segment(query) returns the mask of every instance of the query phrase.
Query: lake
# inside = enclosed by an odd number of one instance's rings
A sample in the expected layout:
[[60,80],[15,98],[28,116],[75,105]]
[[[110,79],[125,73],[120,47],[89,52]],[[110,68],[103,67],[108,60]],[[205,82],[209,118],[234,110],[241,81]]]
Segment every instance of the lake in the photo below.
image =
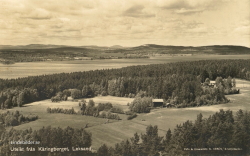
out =
[[66,73],[82,71],[87,71],[91,70],[104,69],[119,68],[128,66],[139,65],[157,64],[174,62],[185,61],[203,60],[208,59],[250,59],[250,55],[194,55],[192,56],[162,56],[152,57],[149,59],[115,59],[97,60],[93,60],[71,61],[66,61],[62,62],[58,61],[52,62],[29,62],[17,63],[10,65],[6,65],[0,64],[0,78],[7,79],[23,77],[41,75],[45,74],[62,73],[62,72]]

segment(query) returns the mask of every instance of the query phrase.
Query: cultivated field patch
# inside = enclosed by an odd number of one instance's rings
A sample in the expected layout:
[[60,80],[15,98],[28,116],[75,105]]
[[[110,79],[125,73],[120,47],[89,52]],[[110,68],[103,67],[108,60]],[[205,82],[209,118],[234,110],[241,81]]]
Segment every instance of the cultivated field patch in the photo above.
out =
[[92,99],[96,104],[101,103],[105,103],[109,102],[113,104],[114,105],[118,105],[127,106],[127,103],[131,103],[134,99],[135,98],[132,98],[118,97],[110,96],[96,96],[98,97],[91,98],[87,98],[86,100],[88,103],[89,99]]

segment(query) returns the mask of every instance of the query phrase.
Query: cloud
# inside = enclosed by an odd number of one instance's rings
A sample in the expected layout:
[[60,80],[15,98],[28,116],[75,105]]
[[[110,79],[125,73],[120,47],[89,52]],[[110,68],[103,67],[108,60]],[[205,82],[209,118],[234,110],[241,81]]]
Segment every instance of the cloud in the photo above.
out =
[[[228,40],[228,43],[238,40],[245,44],[250,39],[244,41],[248,36],[243,34],[249,34],[249,0],[170,0],[128,0],[124,1],[110,0],[37,0],[0,0],[0,30],[1,36],[0,43],[28,44],[38,37],[43,42],[65,44],[91,44],[108,45],[124,43],[129,46],[133,45],[153,43],[166,44],[169,42],[176,45],[188,44],[197,45],[205,44],[207,40],[215,42],[222,43],[221,40]],[[8,42],[11,40],[17,42]],[[244,35],[245,39],[241,39]]]
[[39,7],[43,8],[52,13],[56,13],[72,15],[81,15],[83,10],[87,10],[95,8],[97,3],[94,2],[96,1],[86,0],[73,0],[75,1],[67,0],[45,0],[41,1],[31,0],[27,0],[29,4],[35,7]]
[[39,8],[38,8],[34,10],[33,10],[30,12],[26,13],[21,16],[23,18],[27,18],[35,20],[44,20],[51,19],[52,17],[51,13],[43,9]]
[[180,14],[188,14],[199,13],[204,11],[204,9],[190,9],[180,8],[182,9],[178,9],[174,11],[175,13]]
[[191,29],[187,30],[187,32],[192,33],[199,33],[199,34],[203,33],[207,33],[208,32],[208,28],[206,27],[198,27]]
[[250,35],[250,25],[247,26],[247,25],[243,26],[240,26],[234,29],[234,32],[241,35]]
[[157,2],[157,6],[163,9],[170,10],[174,10],[173,12],[177,14],[191,14],[206,11],[204,10],[209,10],[218,8],[224,4],[229,2],[232,0],[166,0],[168,1],[162,0],[158,0]]
[[11,25],[7,23],[8,22],[0,19],[0,29],[6,29],[11,28]]
[[131,29],[130,28],[132,34],[141,33],[150,33],[154,31],[154,28],[146,25],[134,25],[136,26],[132,26]]
[[134,17],[138,18],[136,17],[144,17],[146,18],[151,17],[155,17],[155,14],[149,13],[148,13],[143,9],[146,8],[142,5],[136,5],[134,6],[133,6],[128,9],[124,11],[122,15],[125,16]]
[[158,0],[157,3],[159,7],[166,9],[177,9],[186,8],[190,8],[190,6],[188,2],[189,1],[181,0],[166,0],[168,1],[162,0]]

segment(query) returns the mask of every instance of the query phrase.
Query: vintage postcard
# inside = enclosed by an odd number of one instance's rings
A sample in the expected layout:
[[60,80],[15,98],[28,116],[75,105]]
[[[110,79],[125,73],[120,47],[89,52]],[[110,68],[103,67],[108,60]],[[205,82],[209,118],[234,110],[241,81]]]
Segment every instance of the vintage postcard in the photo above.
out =
[[250,155],[250,25],[250,0],[90,0],[0,0],[0,156],[79,156],[83,155],[100,156],[134,156],[231,155]]

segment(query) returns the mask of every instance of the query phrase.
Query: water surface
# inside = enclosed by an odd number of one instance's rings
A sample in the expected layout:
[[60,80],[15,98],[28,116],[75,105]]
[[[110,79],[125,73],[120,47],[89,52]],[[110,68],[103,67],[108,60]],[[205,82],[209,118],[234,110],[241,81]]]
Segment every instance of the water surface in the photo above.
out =
[[126,67],[127,66],[140,65],[157,64],[174,62],[185,61],[201,60],[208,59],[250,59],[250,55],[195,55],[193,56],[173,56],[175,57],[167,56],[162,56],[152,57],[149,59],[116,59],[96,60],[92,60],[72,61],[68,61],[40,62],[31,62],[17,63],[10,65],[6,65],[0,64],[0,78],[6,79],[24,77],[31,76],[47,74],[60,73],[68,73],[72,72],[85,71],[101,69],[106,69]]

